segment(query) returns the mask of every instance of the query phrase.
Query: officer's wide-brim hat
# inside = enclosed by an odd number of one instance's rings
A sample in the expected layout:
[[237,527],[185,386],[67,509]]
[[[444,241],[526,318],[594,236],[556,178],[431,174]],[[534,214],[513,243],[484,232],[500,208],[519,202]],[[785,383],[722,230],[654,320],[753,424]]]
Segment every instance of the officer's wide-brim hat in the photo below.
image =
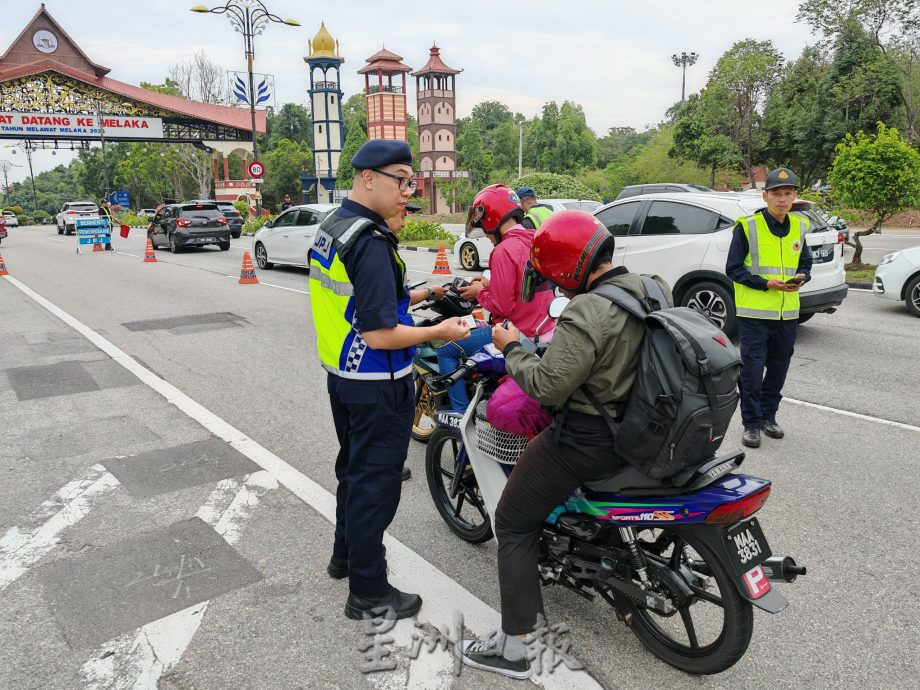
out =
[[366,142],[357,152],[351,160],[352,167],[359,170],[380,168],[391,164],[403,164],[412,166],[413,160],[411,150],[408,143],[404,141],[384,140],[377,139]]
[[779,187],[789,186],[799,189],[799,182],[797,177],[793,171],[783,166],[772,171],[767,175],[765,183],[764,191]]

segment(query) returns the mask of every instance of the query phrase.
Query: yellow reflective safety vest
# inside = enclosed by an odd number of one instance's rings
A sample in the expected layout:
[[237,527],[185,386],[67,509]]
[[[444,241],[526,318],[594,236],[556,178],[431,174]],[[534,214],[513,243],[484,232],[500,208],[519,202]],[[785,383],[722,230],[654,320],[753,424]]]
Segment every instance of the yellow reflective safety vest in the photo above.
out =
[[552,215],[553,211],[545,206],[534,205],[525,215],[525,219],[529,219],[533,225],[535,229],[539,228],[542,223]]
[[[319,226],[310,255],[310,298],[319,354],[324,369],[340,377],[359,380],[383,380],[396,379],[411,374],[415,347],[396,350],[377,350],[369,346],[354,326],[354,317],[356,309],[353,285],[342,259],[365,232],[385,234],[372,220],[358,216],[344,217],[331,213]],[[392,265],[396,276],[397,315],[400,324],[415,325],[408,312],[410,295],[404,284],[406,269],[397,252],[395,238],[389,236]],[[392,267],[377,267],[373,270],[388,270]]]
[[[810,222],[807,218],[795,213],[789,213],[790,229],[786,237],[780,238],[771,233],[762,211],[749,216],[740,218],[737,222],[741,224],[748,241],[749,250],[743,265],[753,274],[761,276],[766,280],[787,280],[796,276],[800,256]],[[761,290],[738,283],[734,283],[736,313],[738,317],[772,320],[790,320],[798,318],[800,306],[799,293],[774,290]]]

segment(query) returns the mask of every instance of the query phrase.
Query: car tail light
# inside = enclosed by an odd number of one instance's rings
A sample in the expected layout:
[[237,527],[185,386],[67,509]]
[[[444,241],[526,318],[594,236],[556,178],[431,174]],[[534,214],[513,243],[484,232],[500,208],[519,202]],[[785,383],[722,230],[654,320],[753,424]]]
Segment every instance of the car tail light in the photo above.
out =
[[228,221],[226,217],[222,215],[219,215],[216,220],[219,226],[220,225],[227,225]]
[[737,501],[720,505],[713,509],[705,519],[705,523],[722,523],[733,524],[757,512],[766,502],[772,489],[768,486],[763,489]]
[[838,244],[844,244],[845,240],[843,235],[842,232],[838,232],[837,241]]
[[75,215],[80,213],[78,211],[70,210],[69,210],[66,212],[69,215]]
[[191,220],[186,218],[180,218],[176,220],[177,227],[178,226],[184,228],[189,226],[191,224]]

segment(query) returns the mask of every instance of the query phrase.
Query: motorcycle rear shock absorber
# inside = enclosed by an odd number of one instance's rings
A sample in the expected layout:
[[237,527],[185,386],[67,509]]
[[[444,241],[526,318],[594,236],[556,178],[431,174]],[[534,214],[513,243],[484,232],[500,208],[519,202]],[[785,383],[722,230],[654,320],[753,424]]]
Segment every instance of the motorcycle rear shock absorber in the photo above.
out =
[[647,568],[644,556],[637,546],[634,530],[631,526],[618,526],[620,536],[630,555],[630,565],[636,572],[644,587],[648,585],[648,579]]

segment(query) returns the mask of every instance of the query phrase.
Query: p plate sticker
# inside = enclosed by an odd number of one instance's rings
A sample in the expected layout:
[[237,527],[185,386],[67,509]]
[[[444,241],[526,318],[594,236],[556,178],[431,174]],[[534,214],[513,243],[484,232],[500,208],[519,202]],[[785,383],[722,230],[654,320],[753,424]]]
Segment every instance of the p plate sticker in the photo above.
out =
[[760,565],[743,574],[743,581],[752,599],[757,599],[769,592],[771,588],[771,585]]

